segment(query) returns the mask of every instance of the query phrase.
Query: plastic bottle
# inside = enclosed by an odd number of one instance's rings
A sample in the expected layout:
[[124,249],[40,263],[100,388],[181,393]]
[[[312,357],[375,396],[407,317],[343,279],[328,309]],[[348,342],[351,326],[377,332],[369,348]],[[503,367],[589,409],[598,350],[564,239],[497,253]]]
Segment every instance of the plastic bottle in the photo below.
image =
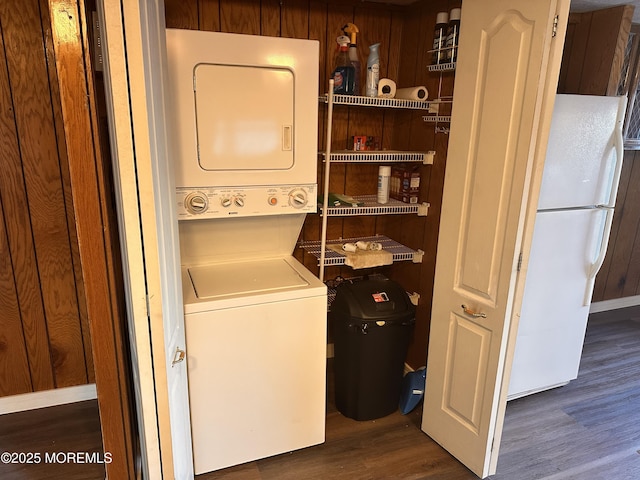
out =
[[391,166],[380,166],[378,176],[377,203],[384,204],[388,203],[389,199],[390,178],[391,174]]
[[448,16],[447,12],[438,12],[436,18],[436,23],[434,31],[432,64],[447,63],[446,54],[443,49],[446,45],[448,22]]
[[350,37],[349,51],[348,51],[351,64],[354,68],[355,72],[354,81],[354,95],[361,95],[361,83],[360,79],[361,75],[361,63],[357,51],[357,33],[360,33],[358,28],[354,23],[349,23],[343,27],[344,34]]
[[450,11],[446,43],[446,61],[449,63],[454,63],[457,59],[457,52],[460,24],[461,8],[455,8]]
[[378,92],[379,72],[380,68],[379,63],[379,57],[378,48],[381,43],[376,43],[369,47],[370,52],[367,61],[367,65],[366,86],[365,93],[367,97],[376,97]]
[[355,92],[354,88],[355,74],[355,69],[351,64],[348,52],[348,46],[350,41],[349,37],[343,36],[337,37],[337,42],[339,45],[339,51],[336,57],[335,68],[333,73],[334,85],[334,94],[338,94],[353,95]]

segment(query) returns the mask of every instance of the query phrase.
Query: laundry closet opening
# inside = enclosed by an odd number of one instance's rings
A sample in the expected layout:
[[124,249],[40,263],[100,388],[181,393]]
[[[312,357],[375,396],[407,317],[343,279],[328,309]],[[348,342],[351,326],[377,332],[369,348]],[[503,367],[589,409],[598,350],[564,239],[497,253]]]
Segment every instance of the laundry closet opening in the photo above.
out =
[[[166,1],[166,15],[171,119],[169,125],[176,155],[174,163],[184,308],[193,455],[196,475],[324,442],[327,428],[341,428],[325,420],[334,411],[333,368],[334,334],[326,316],[338,285],[344,278],[390,278],[411,295],[416,310],[401,361],[407,370],[425,366],[435,257],[454,73],[452,68],[430,73],[432,33],[422,27],[436,22],[436,13],[461,6],[456,2],[419,3],[411,7],[375,4],[319,2],[228,2],[211,9],[203,4]],[[341,104],[337,96],[330,116],[326,98],[335,64],[336,39],[350,23],[359,29],[355,47],[363,60],[369,44],[380,43],[379,78],[393,79],[399,87],[419,85],[430,99],[442,99],[438,106],[419,97],[389,100],[396,107]],[[375,198],[381,164],[408,179],[410,186],[379,203]],[[352,268],[340,247],[349,242],[382,247],[366,263]],[[321,213],[325,196],[354,197],[361,210],[343,213],[331,208],[324,219]],[[351,98],[364,98],[365,62],[359,73],[362,91]],[[245,390],[248,378],[260,401]],[[365,140],[355,153],[354,142],[362,136]],[[331,169],[325,168],[328,146]],[[335,161],[334,155],[346,156],[346,161]]]

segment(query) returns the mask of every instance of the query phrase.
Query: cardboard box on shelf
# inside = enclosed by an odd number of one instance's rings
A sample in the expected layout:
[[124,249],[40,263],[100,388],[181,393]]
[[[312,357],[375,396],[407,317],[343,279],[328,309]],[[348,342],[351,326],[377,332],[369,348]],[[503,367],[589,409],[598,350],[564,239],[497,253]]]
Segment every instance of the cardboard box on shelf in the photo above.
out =
[[420,183],[420,168],[416,165],[399,164],[392,166],[391,174],[390,197],[403,202],[413,204],[418,203],[418,199]]
[[359,135],[352,137],[353,141],[353,151],[371,151],[380,150],[380,142],[378,137],[370,136]]

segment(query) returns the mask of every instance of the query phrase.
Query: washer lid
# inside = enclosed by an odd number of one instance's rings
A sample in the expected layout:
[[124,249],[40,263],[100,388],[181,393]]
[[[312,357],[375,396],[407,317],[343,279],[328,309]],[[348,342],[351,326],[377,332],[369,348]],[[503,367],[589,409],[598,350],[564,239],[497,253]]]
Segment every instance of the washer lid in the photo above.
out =
[[293,267],[282,258],[274,259],[263,259],[255,261],[196,266],[188,268],[189,276],[198,299],[210,299],[234,295],[249,294],[309,286],[309,284]]

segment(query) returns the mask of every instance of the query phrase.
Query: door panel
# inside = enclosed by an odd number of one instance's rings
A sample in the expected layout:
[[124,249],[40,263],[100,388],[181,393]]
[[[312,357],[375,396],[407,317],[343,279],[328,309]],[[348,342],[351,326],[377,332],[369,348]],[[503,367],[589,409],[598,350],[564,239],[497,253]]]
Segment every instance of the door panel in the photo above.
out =
[[532,175],[534,162],[543,162],[546,141],[562,49],[563,26],[558,41],[552,41],[553,21],[557,11],[561,26],[566,25],[569,2],[552,0],[538,2],[518,1],[467,2],[462,11],[460,44],[451,127],[434,289],[423,421],[422,429],[482,478],[494,472],[506,399],[506,388],[503,384],[510,322],[514,307],[519,305],[516,294],[519,255],[530,232],[524,228],[535,210],[528,199],[533,177],[537,192],[540,177]]
[[[516,13],[508,12],[498,17],[482,32],[478,66],[478,76],[475,82],[476,97],[469,113],[473,119],[470,132],[472,148],[466,153],[468,165],[466,188],[462,191],[464,212],[461,228],[464,233],[462,251],[459,257],[461,293],[475,297],[480,303],[495,307],[505,230],[510,212],[508,208],[514,182],[514,166],[518,146],[517,137],[522,119],[522,107],[519,103],[527,81],[527,63],[531,54],[534,24]],[[504,62],[504,58],[514,59],[511,63]]]
[[489,345],[491,338],[491,331],[461,316],[453,313],[450,324],[448,356],[446,365],[445,398],[444,409],[459,422],[466,425],[469,430],[478,433],[480,428],[480,412],[477,406],[481,404],[483,385],[479,380],[486,376],[488,359]]

